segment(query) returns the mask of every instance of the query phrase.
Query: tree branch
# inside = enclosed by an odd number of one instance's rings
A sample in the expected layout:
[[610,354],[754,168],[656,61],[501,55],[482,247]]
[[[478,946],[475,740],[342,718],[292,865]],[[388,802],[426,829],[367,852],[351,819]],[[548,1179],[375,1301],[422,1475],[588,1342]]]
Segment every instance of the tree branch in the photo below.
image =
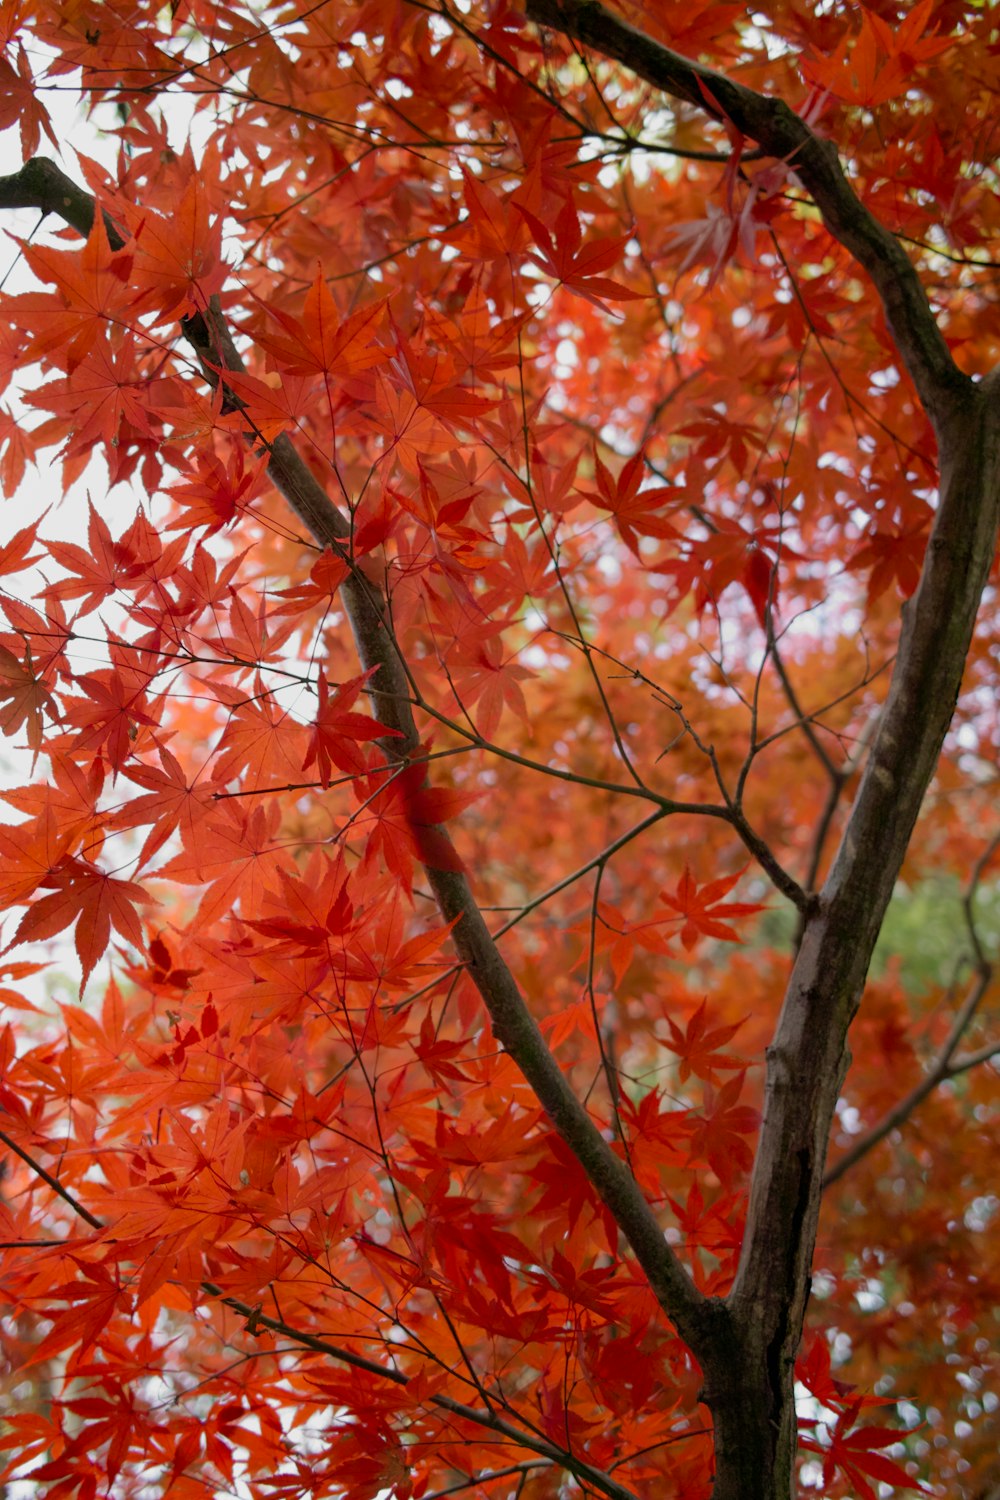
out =
[[[617,1156],[575,1094],[551,1052],[485,922],[463,872],[426,867],[427,877],[444,921],[456,923],[451,938],[489,1013],[494,1035],[513,1059],[621,1230],[646,1275],[660,1305],[692,1348],[703,1343],[707,1302],[665,1239],[654,1212],[625,1164]],[[362,668],[375,671],[369,689],[377,718],[399,735],[380,744],[390,765],[405,765],[420,743],[410,702],[411,688],[383,594],[354,568],[340,587]],[[268,476],[321,547],[330,547],[349,563],[350,521],[333,503],[285,433],[268,446]],[[35,207],[58,215],[82,233],[90,232],[95,202],[49,161],[35,157],[16,174],[0,179],[0,207]],[[205,316],[188,317],[181,326],[208,377],[217,380],[219,367],[242,373],[243,362],[216,303]],[[123,242],[112,224],[108,232],[120,247]],[[450,844],[446,829],[439,835]]]
[[0,1129],[0,1140],[13,1152],[40,1178],[80,1216],[93,1228],[98,1230],[103,1228],[102,1222],[92,1214],[50,1173],[4,1131]]
[[421,1500],[444,1500],[445,1497],[464,1490],[487,1484],[499,1479],[516,1475],[525,1475],[533,1469],[547,1465],[543,1459],[537,1459],[491,1471],[485,1471],[439,1490],[426,1493]]
[[[518,1446],[538,1454],[614,1500],[637,1500],[635,1494],[569,1451],[550,1442],[527,1434],[494,1412],[479,1411],[447,1396],[438,1394],[427,1397],[428,1404],[464,1420],[499,1433]],[[226,1295],[212,1283],[203,1283],[204,1290],[244,1318],[255,1328],[264,1328],[290,1338],[298,1345],[404,1387],[410,1384],[410,1378],[400,1372],[380,1365],[338,1345],[296,1329],[279,1319],[270,1318],[258,1309]]]
[[793,1374],[808,1293],[830,1126],[849,1060],[847,1032],[861,999],[871,954],[957,699],[980,599],[993,556],[1000,513],[1000,374],[976,384],[957,370],[914,268],[896,238],[863,206],[845,178],[835,146],[818,138],[782,100],[767,97],[688,60],[622,21],[597,0],[527,0],[527,16],[617,59],[650,83],[734,128],[792,169],[821,212],[827,230],[853,255],[875,285],[901,357],[936,430],[940,455],[940,499],[917,591],[904,609],[898,655],[879,727],[833,867],[806,921],[767,1062],[764,1118],[754,1164],[740,1264],[707,1362],[704,1398],[715,1416],[716,1500],[735,1500],[762,1493],[791,1491],[796,1441]]
[[846,774],[843,767],[836,765],[825,746],[815,726],[815,715],[807,715],[802,707],[795,688],[779,650],[772,617],[769,611],[767,624],[768,648],[787,701],[795,716],[796,722],[829,777],[833,789],[839,793]]
[[[43,156],[27,160],[17,173],[0,178],[0,209],[34,208],[45,214],[56,215],[86,238],[92,226],[95,206],[93,197],[66,176],[53,162]],[[106,214],[105,221],[113,249],[120,249],[125,241]]]
[[[992,978],[991,971],[977,977],[958,1013],[948,1038],[932,1067],[905,1097],[900,1100],[868,1131],[849,1148],[826,1173],[823,1182],[824,1190],[835,1183],[894,1130],[904,1123],[933,1091],[956,1070],[950,1061],[954,1050],[977,1010]],[[1000,1042],[993,1044],[977,1061],[983,1060],[1000,1050]]]
[[947,1071],[947,1077],[952,1078],[979,1066],[984,1062],[991,1061],[1000,1055],[1000,1040],[995,1040],[970,1053],[962,1054],[949,1064]]

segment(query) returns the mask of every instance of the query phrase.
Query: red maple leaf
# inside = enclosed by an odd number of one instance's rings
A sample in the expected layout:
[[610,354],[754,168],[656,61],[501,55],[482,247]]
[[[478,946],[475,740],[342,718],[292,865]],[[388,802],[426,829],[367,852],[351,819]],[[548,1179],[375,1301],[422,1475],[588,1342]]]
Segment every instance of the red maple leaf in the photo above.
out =
[[717,1071],[724,1069],[738,1069],[745,1066],[744,1060],[717,1050],[730,1042],[746,1021],[741,1021],[709,1029],[706,1028],[707,1002],[703,1000],[682,1031],[669,1016],[665,1017],[671,1036],[664,1044],[681,1058],[679,1076],[682,1083],[693,1073],[707,1082],[715,1083]]
[[400,732],[384,725],[367,715],[354,710],[353,705],[373,674],[368,672],[333,687],[332,694],[325,674],[320,673],[318,685],[318,709],[303,767],[306,771],[315,761],[322,786],[328,787],[333,766],[353,776],[364,775],[367,762],[357,743],[400,737]]
[[0,130],[5,130],[17,123],[20,130],[21,148],[25,160],[31,159],[37,152],[42,129],[58,153],[61,144],[53,129],[49,112],[38,97],[30,64],[23,44],[19,40],[17,48],[17,64],[16,68],[4,57],[0,57]]
[[146,864],[175,832],[179,832],[185,849],[197,851],[200,832],[206,820],[216,809],[215,795],[219,784],[209,779],[189,781],[183,768],[167,747],[160,744],[157,748],[162,768],[134,762],[123,769],[127,778],[148,789],[146,794],[128,801],[110,815],[106,825],[113,829],[124,829],[151,824],[138,858],[137,870]]
[[[0,486],[0,490],[8,500],[14,497],[25,475],[28,462],[35,462],[36,440],[12,414],[4,408],[0,407]],[[2,372],[0,372],[0,383],[2,383]]]
[[191,177],[169,217],[138,208],[127,212],[134,248],[134,282],[138,290],[135,301],[137,310],[153,315],[156,322],[169,321],[208,309],[209,300],[224,287],[227,269],[222,259],[222,215],[211,215],[206,186],[196,174]]
[[292,783],[299,779],[302,766],[304,731],[273,694],[264,691],[258,673],[254,693],[248,696],[217,684],[214,691],[232,710],[217,749],[213,773],[216,780],[224,784],[240,778],[246,787],[256,790]]
[[760,1119],[759,1113],[754,1107],[738,1104],[746,1073],[740,1072],[717,1090],[706,1084],[703,1113],[694,1116],[690,1145],[690,1160],[705,1160],[724,1186],[729,1190],[740,1175],[749,1171],[753,1161],[753,1151],[746,1137],[756,1132]]
[[832,1375],[830,1344],[822,1333],[814,1333],[805,1356],[801,1354],[796,1363],[796,1377],[822,1405],[832,1410],[840,1410],[855,1388]]
[[676,538],[678,533],[672,524],[654,512],[666,505],[677,507],[678,501],[676,493],[665,485],[641,490],[645,467],[645,454],[641,450],[626,462],[615,479],[595,450],[593,457],[598,493],[582,490],[581,494],[598,506],[611,512],[620,535],[632,552],[640,559],[639,537]]
[[276,800],[247,810],[222,803],[224,810],[201,829],[193,847],[177,855],[156,872],[159,877],[170,878],[188,884],[209,884],[199,904],[199,921],[208,923],[224,912],[232,913],[242,899],[247,915],[256,912],[268,891],[275,886],[281,871],[289,866],[291,857],[288,847],[276,837],[280,822],[280,811]]
[[619,261],[628,237],[600,238],[583,245],[579,217],[571,199],[565,199],[551,230],[526,208],[519,206],[519,212],[530,228],[538,250],[529,255],[529,260],[575,294],[603,309],[606,300],[621,301],[640,299],[642,295],[601,274]]
[[40,560],[41,554],[33,554],[31,550],[37,540],[37,530],[48,511],[48,507],[35,521],[17,531],[6,544],[0,547],[0,576],[13,575],[33,566]]
[[55,720],[60,716],[58,706],[43,678],[36,672],[31,656],[30,645],[26,645],[24,661],[0,643],[0,723],[0,729],[6,735],[13,735],[24,726],[28,746],[36,758],[42,746],[45,713]]
[[519,201],[513,198],[502,199],[486,184],[480,182],[467,168],[462,167],[467,216],[459,226],[449,231],[441,238],[460,249],[469,259],[484,261],[518,256],[528,242],[527,229],[519,211]]
[[923,1484],[909,1475],[902,1466],[879,1451],[897,1443],[915,1429],[896,1429],[878,1426],[854,1427],[860,1412],[867,1403],[864,1397],[852,1400],[839,1414],[835,1426],[826,1428],[827,1443],[822,1444],[807,1436],[800,1436],[800,1447],[823,1456],[823,1480],[825,1485],[831,1485],[838,1469],[858,1491],[863,1500],[878,1500],[878,1490],[870,1481],[906,1489],[930,1493]]
[[32,904],[22,917],[12,943],[40,941],[68,931],[76,923],[75,944],[82,967],[81,994],[95,965],[106,949],[113,929],[137,948],[143,947],[142,929],[135,907],[141,904],[158,904],[140,884],[114,877],[86,860],[66,855],[48,875],[42,884],[55,888]]
[[872,108],[896,98],[919,85],[916,75],[921,64],[946,51],[954,45],[955,37],[938,37],[938,27],[926,30],[936,8],[936,0],[919,0],[911,10],[890,24],[866,8],[861,11],[861,30],[855,38],[843,34],[833,53],[827,56],[815,55],[801,63],[801,72],[815,86],[848,103]]
[[341,316],[322,270],[318,267],[316,277],[306,295],[301,320],[270,303],[264,310],[283,329],[283,336],[263,330],[256,334],[257,342],[268,351],[284,371],[304,376],[313,375],[343,379],[367,370],[389,359],[389,351],[375,341],[387,304],[386,299],[380,299],[345,317]]
[[36,391],[26,393],[24,399],[30,404],[56,413],[63,431],[68,436],[67,455],[75,455],[86,451],[101,440],[111,449],[116,445],[122,425],[126,422],[140,434],[151,437],[155,435],[150,419],[145,379],[138,370],[136,346],[130,341],[116,347],[104,340],[94,344],[69,375],[52,380]]
[[721,900],[737,883],[745,872],[746,866],[731,877],[713,880],[699,887],[686,864],[683,874],[674,892],[660,891],[659,898],[674,915],[663,912],[657,913],[653,920],[680,922],[680,941],[689,952],[702,937],[712,937],[722,941],[737,942],[743,941],[725,919],[749,915],[765,909],[762,904],[729,902]]
[[927,513],[908,525],[900,521],[890,528],[874,520],[862,544],[851,553],[845,564],[846,571],[859,572],[869,570],[867,594],[868,602],[872,603],[894,583],[904,598],[910,598],[917,588],[926,548],[932,514],[927,507]]
[[278,591],[278,597],[286,602],[275,608],[274,614],[295,614],[318,607],[328,610],[349,570],[346,560],[328,547],[320,555],[310,570],[309,581]]
[[[54,1355],[78,1344],[73,1359],[73,1364],[89,1351],[123,1298],[123,1290],[113,1269],[70,1255],[70,1260],[80,1272],[80,1279],[48,1288],[48,1296],[55,1302],[68,1304],[66,1310],[52,1315],[52,1326],[23,1362],[24,1367],[50,1359]],[[127,1302],[131,1299],[126,1293],[123,1300]]]
[[288,372],[282,375],[275,371],[261,377],[216,366],[218,373],[239,398],[239,409],[219,418],[219,425],[256,437],[270,444],[282,431],[299,427],[307,411],[314,382],[312,376],[301,376]]
[[39,887],[48,882],[76,840],[79,828],[73,823],[61,823],[51,802],[46,802],[40,813],[28,821],[13,825],[0,825],[0,904],[5,909],[25,902]]
[[26,244],[21,249],[38,280],[55,285],[55,292],[27,292],[15,301],[12,310],[17,325],[29,333],[21,355],[29,360],[48,355],[69,372],[100,342],[106,342],[108,324],[128,323],[128,310],[135,294],[130,285],[133,261],[131,252],[111,249],[103,214],[97,213],[83,249],[68,249]]
[[178,505],[186,507],[182,517],[171,529],[186,530],[205,525],[209,536],[233,522],[247,507],[262,487],[266,466],[266,455],[249,461],[241,445],[233,445],[225,462],[213,453],[197,452],[194,467],[185,481],[170,487],[167,492]]
[[129,542],[134,539],[134,527],[116,543],[105,520],[89,501],[88,512],[87,546],[82,546],[68,541],[52,540],[46,543],[52,558],[68,576],[56,580],[48,589],[48,598],[64,600],[81,599],[77,617],[90,613],[115,593],[121,582],[130,577],[140,560],[139,553]]
[[369,774],[365,820],[375,822],[369,834],[367,850],[368,858],[381,851],[389,870],[398,876],[408,890],[411,886],[414,858],[435,869],[458,871],[464,869],[461,859],[441,825],[478,799],[480,792],[464,793],[448,788],[427,786],[425,768],[418,764],[402,770],[381,770]]
[[800,555],[786,542],[779,522],[767,523],[748,529],[739,522],[725,517],[712,516],[712,533],[706,538],[688,543],[685,557],[652,565],[655,571],[674,576],[681,596],[694,586],[696,607],[700,610],[711,601],[717,604],[723,592],[735,582],[744,588],[762,625],[766,624],[768,606],[778,602],[778,559]]
[[154,727],[158,721],[148,710],[146,695],[148,680],[143,673],[126,667],[78,677],[74,679],[89,700],[68,699],[65,706],[65,718],[69,724],[80,723],[80,728],[75,739],[75,749],[95,751],[103,748],[116,776],[130,755],[140,726]]

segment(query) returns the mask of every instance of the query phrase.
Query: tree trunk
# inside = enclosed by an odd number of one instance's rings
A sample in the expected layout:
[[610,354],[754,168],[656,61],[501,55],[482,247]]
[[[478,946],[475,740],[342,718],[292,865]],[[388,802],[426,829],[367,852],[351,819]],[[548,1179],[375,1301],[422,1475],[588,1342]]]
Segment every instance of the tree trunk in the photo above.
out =
[[829,1131],[850,1058],[846,1032],[859,1006],[871,955],[955,706],[980,600],[993,557],[1000,514],[1000,412],[995,375],[978,387],[969,384],[967,399],[939,429],[942,474],[939,506],[919,587],[907,606],[894,675],[875,742],[843,839],[815,911],[808,918],[767,1063],[766,1100],[739,1272],[710,1347],[698,1352],[706,1374],[705,1399],[715,1421],[717,1473],[712,1500],[789,1500],[794,1493],[795,1416],[793,1372],[808,1298]]

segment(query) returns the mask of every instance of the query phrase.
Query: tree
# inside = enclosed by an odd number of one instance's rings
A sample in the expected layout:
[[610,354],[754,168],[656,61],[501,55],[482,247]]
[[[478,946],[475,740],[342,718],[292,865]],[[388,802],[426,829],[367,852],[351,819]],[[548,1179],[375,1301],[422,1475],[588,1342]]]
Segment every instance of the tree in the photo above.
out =
[[[4,9],[3,125],[19,124],[25,165],[0,182],[0,207],[41,210],[40,229],[15,243],[38,288],[3,298],[3,373],[22,401],[2,409],[0,478],[24,523],[2,551],[1,724],[39,763],[0,834],[8,1024],[3,1036],[5,1470],[54,1496],[594,1495],[777,1500],[802,1489],[872,1497],[881,1484],[973,1496],[996,1484],[995,1082],[991,951],[976,914],[994,861],[999,617],[991,574],[1000,497],[994,173],[996,18],[980,0],[727,6],[528,0],[527,16],[498,0],[335,0],[267,5],[23,0]],[[898,960],[865,987],[873,949],[898,878],[952,882],[950,978],[910,985]],[[70,487],[96,458],[145,497],[125,524],[96,492],[85,540],[37,512],[28,465],[58,461]],[[120,145],[117,171],[40,156],[49,92],[71,86]],[[53,1006],[21,945],[74,935],[81,994],[56,977]]]

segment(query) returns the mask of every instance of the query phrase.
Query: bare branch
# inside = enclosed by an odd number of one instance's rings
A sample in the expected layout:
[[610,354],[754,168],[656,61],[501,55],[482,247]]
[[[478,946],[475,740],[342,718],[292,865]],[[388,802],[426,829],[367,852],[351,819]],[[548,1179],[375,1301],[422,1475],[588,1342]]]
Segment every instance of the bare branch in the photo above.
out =
[[1000,1055],[1000,1039],[986,1044],[981,1048],[971,1053],[961,1055],[950,1064],[947,1071],[947,1077],[953,1078],[978,1066],[985,1062],[991,1061]]
[[833,788],[839,790],[845,778],[845,768],[835,764],[818,733],[814,723],[816,715],[807,715],[802,708],[798,696],[778,647],[772,616],[768,615],[768,648],[787,701],[796,717],[796,724],[802,731],[828,776]]
[[444,1500],[444,1497],[481,1485],[485,1485],[500,1479],[517,1475],[524,1475],[536,1468],[549,1466],[546,1460],[537,1459],[491,1471],[484,1471],[448,1486],[425,1494],[421,1500]]
[[[976,981],[971,987],[957,1015],[948,1039],[932,1067],[912,1090],[885,1114],[881,1120],[854,1143],[825,1174],[823,1181],[824,1190],[836,1182],[892,1132],[907,1120],[940,1083],[953,1075],[948,1061],[958,1039],[967,1028],[978,1008],[991,980],[991,974],[978,976]],[[1000,1049],[1000,1043],[995,1043],[986,1055],[990,1056]]]

